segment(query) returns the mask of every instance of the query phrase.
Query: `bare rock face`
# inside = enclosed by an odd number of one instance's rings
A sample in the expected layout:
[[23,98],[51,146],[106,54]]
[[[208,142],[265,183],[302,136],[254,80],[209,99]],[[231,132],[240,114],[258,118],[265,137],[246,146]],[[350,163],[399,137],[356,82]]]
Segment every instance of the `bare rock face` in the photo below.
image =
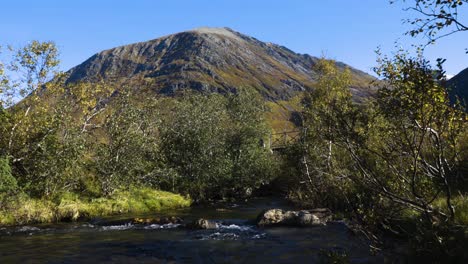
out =
[[302,227],[324,225],[332,219],[332,214],[330,210],[325,208],[320,208],[318,209],[307,210],[293,211],[285,211],[281,209],[273,209],[267,210],[260,214],[257,219],[257,225],[262,227],[275,226],[295,226]]

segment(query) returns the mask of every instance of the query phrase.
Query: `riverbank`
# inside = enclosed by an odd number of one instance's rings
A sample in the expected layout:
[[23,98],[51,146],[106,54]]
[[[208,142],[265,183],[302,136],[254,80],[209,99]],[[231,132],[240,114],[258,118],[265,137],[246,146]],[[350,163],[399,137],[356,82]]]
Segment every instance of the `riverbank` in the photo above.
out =
[[31,198],[25,194],[20,193],[13,196],[4,198],[2,204],[0,211],[0,226],[23,225],[27,224],[50,223],[65,221],[75,221],[81,219],[100,217],[131,213],[139,214],[186,207],[191,206],[191,200],[178,194],[147,188],[139,188],[133,187],[128,190],[118,190],[108,197],[82,197],[75,193],[65,193],[49,199],[41,199]]

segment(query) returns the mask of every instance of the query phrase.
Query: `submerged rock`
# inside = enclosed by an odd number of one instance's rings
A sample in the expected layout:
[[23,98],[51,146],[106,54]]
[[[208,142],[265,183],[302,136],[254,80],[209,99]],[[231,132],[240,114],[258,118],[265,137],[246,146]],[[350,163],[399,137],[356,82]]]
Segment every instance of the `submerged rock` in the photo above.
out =
[[127,218],[121,219],[95,219],[89,223],[93,225],[104,226],[111,226],[134,225],[142,225],[146,226],[153,225],[161,225],[176,224],[180,224],[184,221],[180,218],[175,216],[171,216],[170,217],[166,217],[144,218],[130,218],[132,219]]
[[183,220],[181,218],[173,216],[169,217],[165,217],[159,218],[160,217],[152,218],[135,218],[130,221],[134,224],[152,225],[155,224],[161,225],[170,224],[177,224],[182,223]]
[[311,226],[324,225],[332,219],[332,214],[330,210],[325,208],[320,208],[316,209],[309,210],[291,211],[285,211],[281,209],[270,209],[263,212],[257,217],[257,225],[262,227],[269,226],[276,226],[280,225],[287,226]]
[[217,223],[216,222],[201,218],[196,220],[187,226],[188,227],[194,229],[216,229],[219,227]]

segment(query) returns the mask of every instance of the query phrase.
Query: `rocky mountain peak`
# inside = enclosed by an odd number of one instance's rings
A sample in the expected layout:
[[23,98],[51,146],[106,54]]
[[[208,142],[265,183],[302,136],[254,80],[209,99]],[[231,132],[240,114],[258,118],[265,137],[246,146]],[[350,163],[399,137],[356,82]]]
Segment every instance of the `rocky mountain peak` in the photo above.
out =
[[231,29],[227,27],[200,27],[187,31],[188,32],[193,32],[201,34],[211,34],[220,35],[231,38],[239,38],[238,33]]
[[[307,55],[299,54],[279,45],[263,42],[228,28],[218,28],[202,27],[152,40],[109,49],[94,55],[68,72],[66,82],[70,83],[82,81],[92,82],[101,81],[112,82],[118,84],[129,84],[137,87],[146,86],[157,93],[165,95],[171,95],[181,90],[190,89],[206,92],[229,92],[241,87],[256,89],[266,98],[270,100],[288,99],[300,91],[313,86],[315,74],[313,70],[313,65],[317,58]],[[359,97],[363,97],[369,94],[368,84],[373,78],[363,72],[352,69],[355,86],[351,87],[354,94]],[[346,67],[341,62],[338,67]]]

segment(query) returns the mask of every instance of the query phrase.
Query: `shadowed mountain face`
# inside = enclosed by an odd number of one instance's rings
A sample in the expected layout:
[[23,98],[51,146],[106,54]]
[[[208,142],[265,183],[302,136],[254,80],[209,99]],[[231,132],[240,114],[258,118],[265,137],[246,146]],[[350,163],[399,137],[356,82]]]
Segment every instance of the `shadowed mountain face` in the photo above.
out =
[[[249,87],[257,90],[267,99],[272,101],[289,99],[298,92],[313,86],[315,74],[312,68],[318,58],[296,53],[284,47],[269,43],[265,43],[227,28],[200,28],[193,30],[179,33],[144,42],[119,47],[104,51],[94,55],[83,63],[71,69],[66,76],[66,83],[72,83],[82,81],[94,82],[103,81],[121,85],[117,87],[132,86],[149,88],[159,94],[172,95],[182,90],[189,89],[207,92],[218,92],[223,93],[235,91],[239,87]],[[351,89],[357,101],[373,93],[370,83],[374,78],[364,72],[351,68],[353,80]],[[338,63],[339,67],[344,68],[346,64]]]
[[456,95],[462,102],[466,105],[464,106],[468,105],[468,68],[466,68],[458,74],[449,80],[447,82],[447,87],[451,89],[451,99],[454,100]]

